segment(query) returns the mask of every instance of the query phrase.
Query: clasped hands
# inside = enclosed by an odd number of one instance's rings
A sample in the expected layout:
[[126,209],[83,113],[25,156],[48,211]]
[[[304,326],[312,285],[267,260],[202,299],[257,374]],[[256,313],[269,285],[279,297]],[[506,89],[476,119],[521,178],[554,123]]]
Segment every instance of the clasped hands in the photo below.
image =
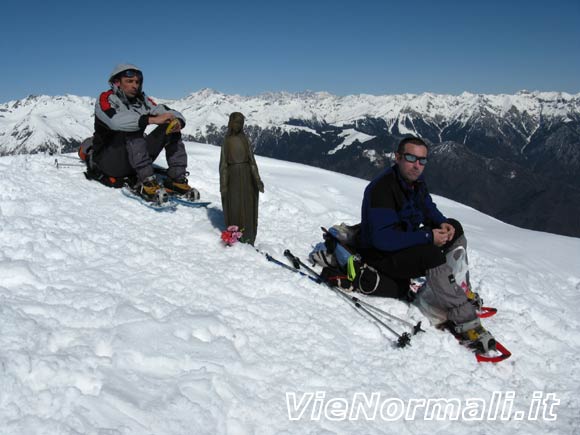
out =
[[455,228],[451,224],[447,223],[442,223],[439,228],[432,229],[433,238],[433,242],[436,246],[440,247],[452,240],[455,234]]

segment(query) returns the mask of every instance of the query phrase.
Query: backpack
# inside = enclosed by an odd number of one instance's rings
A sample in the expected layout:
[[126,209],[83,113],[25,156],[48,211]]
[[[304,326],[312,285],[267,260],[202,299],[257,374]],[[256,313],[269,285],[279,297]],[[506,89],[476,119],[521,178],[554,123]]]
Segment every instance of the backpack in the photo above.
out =
[[324,235],[324,241],[317,244],[309,256],[311,262],[322,267],[321,277],[330,284],[347,291],[356,291],[362,294],[403,299],[408,299],[408,281],[397,281],[379,272],[374,268],[361,261],[357,262],[357,273],[355,279],[350,281],[347,275],[347,264],[351,256],[360,259],[360,255],[356,251],[357,243],[360,231],[360,224],[352,225],[341,223],[332,226],[326,231],[323,227]]
[[79,158],[84,162],[89,162],[93,152],[93,137],[89,137],[82,142],[79,147],[78,154]]
[[109,187],[117,188],[121,188],[126,184],[134,184],[135,180],[130,177],[114,177],[105,175],[97,166],[93,159],[94,150],[93,143],[93,137],[89,137],[84,140],[81,143],[78,150],[78,156],[86,165],[87,169],[84,174],[87,179],[97,181]]
[[316,264],[322,267],[342,268],[346,268],[346,263],[350,255],[355,252],[358,235],[360,231],[360,224],[350,226],[344,223],[332,225],[329,230],[322,229],[326,233],[323,235],[324,241],[317,244],[309,255],[309,258],[312,264]]

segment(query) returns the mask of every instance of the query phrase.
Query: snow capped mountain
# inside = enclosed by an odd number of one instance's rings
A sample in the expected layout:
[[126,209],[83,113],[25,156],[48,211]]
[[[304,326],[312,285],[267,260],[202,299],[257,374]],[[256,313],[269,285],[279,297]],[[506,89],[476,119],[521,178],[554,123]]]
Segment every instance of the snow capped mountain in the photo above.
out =
[[[516,228],[446,198],[434,197],[439,209],[462,222],[467,236],[472,283],[485,301],[500,311],[483,323],[514,355],[501,364],[481,364],[448,333],[431,327],[416,307],[396,300],[357,296],[413,323],[422,321],[425,332],[414,336],[410,347],[395,349],[392,335],[328,289],[279,267],[247,245],[223,246],[219,237],[224,225],[219,192],[219,148],[188,142],[187,153],[196,168],[189,179],[212,204],[207,210],[180,208],[173,213],[157,213],[111,189],[85,179],[80,168],[56,169],[53,157],[43,154],[0,157],[0,431],[1,435],[137,434],[141,435],[400,434],[574,434],[580,426],[580,321],[579,310],[580,272],[577,266],[580,240]],[[283,261],[285,248],[304,259],[321,237],[320,225],[358,222],[360,202],[367,181],[315,168],[256,156],[266,191],[260,198],[260,217],[256,247]],[[445,147],[454,150],[465,146],[449,142]]]
[[[236,111],[243,112],[247,119],[247,124],[261,129],[282,128],[286,131],[300,130],[306,127],[330,125],[337,127],[357,126],[357,122],[369,118],[385,120],[387,133],[422,135],[423,126],[414,125],[417,118],[435,129],[441,138],[446,127],[456,124],[464,126],[480,116],[494,116],[500,118],[516,113],[530,121],[514,127],[528,140],[542,120],[569,122],[580,117],[580,94],[572,94],[552,92],[520,92],[514,95],[488,95],[465,93],[456,96],[427,93],[416,95],[411,94],[378,96],[368,95],[350,95],[342,97],[322,92],[304,92],[295,94],[284,92],[270,93],[254,96],[227,95],[210,89],[203,89],[179,100],[157,100],[182,112],[188,121],[184,133],[192,137],[207,136],[215,128],[225,128],[230,113]],[[0,105],[0,154],[4,155],[42,150],[55,150],[64,145],[81,140],[92,133],[94,98],[67,96],[34,96]],[[292,120],[301,120],[309,125],[304,126],[292,125]],[[315,128],[308,128],[313,133],[317,132]]]
[[350,95],[342,97],[323,92],[306,92],[294,94],[283,92],[266,94],[250,97],[235,95],[227,95],[208,89],[204,89],[183,99],[171,102],[172,106],[186,113],[191,125],[187,132],[193,135],[207,135],[207,125],[213,124],[219,127],[227,125],[228,114],[234,111],[240,111],[246,115],[248,124],[264,129],[285,124],[292,119],[308,120],[313,123],[329,124],[340,127],[353,124],[358,120],[366,118],[385,119],[389,133],[420,134],[420,130],[413,127],[413,119],[420,117],[431,120],[432,124],[442,127],[456,123],[466,124],[476,117],[485,114],[502,117],[511,112],[526,114],[538,124],[542,118],[568,120],[580,114],[580,94],[573,94],[550,92],[520,92],[515,95],[488,95],[465,93],[457,96],[426,93],[419,95],[410,94],[377,96],[369,95]]
[[54,97],[44,96],[30,96],[25,99],[6,103],[0,105],[0,155],[29,153],[48,150],[55,151],[66,149],[68,145],[76,144],[92,134],[93,130],[94,99],[67,95]]

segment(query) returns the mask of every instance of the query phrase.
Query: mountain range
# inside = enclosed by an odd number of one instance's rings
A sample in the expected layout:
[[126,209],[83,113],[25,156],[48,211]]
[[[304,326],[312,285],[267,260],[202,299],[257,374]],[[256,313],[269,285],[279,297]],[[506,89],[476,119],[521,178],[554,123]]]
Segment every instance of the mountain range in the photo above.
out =
[[[430,161],[426,174],[431,191],[471,206],[506,222],[522,227],[580,237],[580,164],[580,95],[557,92],[519,92],[513,95],[489,95],[477,94],[445,95],[428,93],[378,96],[370,95],[335,96],[324,92],[270,93],[253,96],[228,95],[208,89],[203,89],[179,100],[155,100],[182,112],[187,120],[183,133],[186,139],[220,145],[225,133],[229,114],[237,110],[246,116],[246,129],[257,154],[317,166],[370,180],[391,162],[396,145],[404,136],[417,135],[430,143]],[[0,104],[0,155],[45,152],[71,152],[82,139],[92,134],[94,98],[67,95],[63,96],[30,96],[24,99]]]

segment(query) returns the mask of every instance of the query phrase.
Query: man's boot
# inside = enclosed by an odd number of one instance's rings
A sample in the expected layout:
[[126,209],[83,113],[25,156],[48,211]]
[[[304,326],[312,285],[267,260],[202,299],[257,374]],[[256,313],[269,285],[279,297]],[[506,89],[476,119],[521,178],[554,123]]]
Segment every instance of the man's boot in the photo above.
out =
[[485,329],[481,324],[480,320],[477,318],[474,320],[460,324],[451,326],[451,331],[462,344],[472,349],[477,353],[486,353],[491,350],[495,350],[496,345],[496,341],[490,332]]
[[166,202],[168,198],[167,192],[160,186],[156,179],[154,175],[153,175],[146,178],[141,182],[137,184],[136,189],[137,193],[145,200],[151,202],[155,202],[160,204]]
[[200,195],[198,190],[190,186],[186,177],[182,176],[175,179],[168,177],[164,180],[164,186],[168,191],[172,191],[192,201],[196,201],[200,199]]

